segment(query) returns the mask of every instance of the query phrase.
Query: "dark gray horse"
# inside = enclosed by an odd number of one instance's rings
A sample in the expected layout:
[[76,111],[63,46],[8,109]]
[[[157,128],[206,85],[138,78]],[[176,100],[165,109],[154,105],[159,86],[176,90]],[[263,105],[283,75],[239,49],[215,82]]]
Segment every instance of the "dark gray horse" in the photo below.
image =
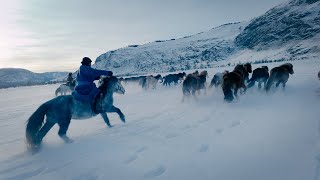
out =
[[251,79],[248,82],[248,83],[247,87],[250,88],[254,86],[256,81],[258,82],[258,88],[261,89],[261,84],[264,83],[264,87],[266,87],[266,83],[269,77],[269,70],[267,66],[262,66],[261,68],[257,68],[254,70],[253,71]]
[[[94,104],[95,105],[77,100],[71,95],[59,96],[42,104],[31,116],[27,121],[26,130],[26,138],[29,149],[34,150],[38,150],[42,140],[49,130],[57,123],[60,127],[58,134],[66,143],[73,141],[66,135],[71,119],[87,119],[95,116],[98,114],[100,114],[108,126],[112,127],[107,116],[106,112],[116,112],[119,116],[122,121],[125,122],[125,117],[121,110],[113,105],[113,93],[115,92],[120,94],[124,94],[125,90],[119,81],[116,77],[106,77],[100,79],[100,83],[99,88],[101,92],[98,96]],[[46,115],[46,120],[44,124],[44,118]]]

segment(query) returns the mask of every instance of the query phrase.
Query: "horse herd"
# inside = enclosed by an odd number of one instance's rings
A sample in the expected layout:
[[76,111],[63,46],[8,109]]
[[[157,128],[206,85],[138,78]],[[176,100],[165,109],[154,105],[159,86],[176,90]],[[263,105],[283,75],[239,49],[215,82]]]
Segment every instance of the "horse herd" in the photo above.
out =
[[[155,76],[151,75],[147,76],[142,76],[123,78],[118,79],[123,83],[136,82],[145,90],[150,88],[155,89],[157,84],[160,82],[165,86],[177,85],[178,83],[182,83],[182,89],[183,97],[182,102],[184,102],[185,98],[188,98],[192,96],[197,100],[196,92],[200,93],[200,90],[204,90],[205,94],[207,88],[216,87],[216,88],[221,87],[223,92],[225,101],[230,102],[234,100],[234,97],[238,98],[238,91],[240,90],[243,95],[246,92],[247,88],[252,88],[257,81],[258,87],[261,90],[263,82],[265,92],[269,92],[274,83],[277,88],[281,83],[284,89],[286,84],[289,78],[289,74],[294,74],[292,63],[287,63],[283,64],[277,67],[272,68],[269,74],[269,68],[266,66],[262,66],[257,68],[252,71],[252,67],[250,63],[236,65],[232,72],[227,71],[215,73],[208,87],[207,85],[208,72],[205,70],[199,73],[197,69],[194,73],[187,74],[184,72],[173,74],[169,74],[163,77],[159,74]],[[249,78],[250,72],[253,75]]]
[[[123,123],[125,120],[125,116],[120,109],[113,105],[113,93],[124,94],[125,90],[122,84],[130,82],[136,82],[144,89],[152,88],[155,89],[159,81],[165,86],[177,85],[178,83],[182,83],[183,101],[192,95],[197,100],[196,92],[200,93],[200,89],[206,91],[207,85],[208,71],[196,72],[188,74],[184,72],[174,74],[170,74],[163,77],[161,75],[153,76],[144,76],[124,78],[118,78],[113,76],[109,77],[101,77],[99,84],[99,88],[101,92],[93,104],[88,103],[77,100],[71,95],[58,96],[40,105],[36,111],[29,118],[26,125],[26,141],[29,149],[36,153],[39,150],[42,140],[51,128],[56,124],[60,126],[58,134],[64,141],[68,143],[73,141],[66,135],[71,119],[87,119],[100,114],[107,125],[112,128],[107,113],[117,113]],[[268,93],[275,82],[277,88],[281,83],[284,88],[290,74],[294,73],[292,64],[288,63],[273,68],[269,71],[267,66],[263,66],[252,71],[251,64],[247,63],[245,64],[236,66],[232,72],[226,71],[214,75],[210,83],[209,88],[214,86],[218,88],[221,86],[226,101],[231,102],[237,94],[240,88],[244,94],[248,88],[252,88],[257,81],[260,89],[263,82],[264,88]],[[249,80],[249,73],[253,74]],[[59,91],[63,88],[59,87]]]
[[[252,71],[252,67],[250,63],[246,63],[235,66],[234,70],[230,72],[229,71],[219,72],[215,74],[210,82],[209,88],[215,87],[216,88],[221,87],[224,94],[224,101],[230,102],[234,100],[234,97],[238,98],[238,91],[241,90],[241,93],[244,94],[248,88],[252,88],[257,81],[258,85],[258,88],[261,89],[263,83],[265,91],[270,91],[271,87],[275,82],[277,88],[281,83],[284,89],[284,87],[289,78],[289,74],[294,74],[292,63],[286,63],[281,65],[277,67],[272,68],[269,74],[269,70],[268,66],[262,66],[257,68]],[[140,76],[123,78],[119,78],[119,82],[127,84],[128,83],[137,83],[145,90],[150,89],[156,89],[157,84],[161,83],[165,86],[177,85],[178,83],[182,83],[182,89],[183,97],[182,102],[184,102],[185,98],[192,96],[197,100],[196,92],[200,93],[200,90],[204,90],[206,94],[207,84],[208,72],[205,70],[199,73],[197,69],[194,73],[187,74],[183,72],[173,74],[169,74],[163,77],[159,74],[155,76],[151,75],[147,76]],[[55,93],[57,97],[58,94],[64,95],[68,92],[72,92],[74,88],[75,82],[72,86],[68,86],[65,84],[60,85]],[[249,78],[249,74],[252,73],[250,80]],[[318,75],[320,79],[320,71]]]

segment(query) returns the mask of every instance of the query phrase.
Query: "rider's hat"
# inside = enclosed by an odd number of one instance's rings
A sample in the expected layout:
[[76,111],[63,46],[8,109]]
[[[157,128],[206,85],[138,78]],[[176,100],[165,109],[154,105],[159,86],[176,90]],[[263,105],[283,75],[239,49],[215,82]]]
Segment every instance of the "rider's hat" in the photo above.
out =
[[92,61],[89,57],[84,57],[82,60],[81,64],[84,65],[85,65],[89,66]]

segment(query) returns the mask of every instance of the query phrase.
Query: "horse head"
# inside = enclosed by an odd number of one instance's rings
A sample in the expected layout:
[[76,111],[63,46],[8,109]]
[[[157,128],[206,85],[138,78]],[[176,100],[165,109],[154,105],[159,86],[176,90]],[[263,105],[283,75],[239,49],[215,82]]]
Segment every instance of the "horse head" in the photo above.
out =
[[281,67],[282,67],[286,69],[290,74],[294,74],[293,67],[294,66],[290,63],[286,63],[280,66]]
[[119,94],[123,94],[125,93],[125,89],[124,88],[121,84],[118,78],[114,76],[110,76],[112,77],[101,77],[101,79],[99,81],[99,88],[103,94],[107,93],[108,91],[115,92]]
[[261,66],[261,68],[265,69],[268,73],[269,69],[268,66]]
[[208,73],[205,69],[205,71],[203,71],[199,74],[204,76],[207,77],[208,77]]
[[156,78],[154,79],[161,80],[162,82],[163,79],[161,75],[159,74],[153,78]]
[[70,83],[71,88],[73,88],[73,90],[76,85],[76,80],[74,78]]
[[250,63],[247,63],[243,65],[246,70],[248,73],[252,73],[252,67]]

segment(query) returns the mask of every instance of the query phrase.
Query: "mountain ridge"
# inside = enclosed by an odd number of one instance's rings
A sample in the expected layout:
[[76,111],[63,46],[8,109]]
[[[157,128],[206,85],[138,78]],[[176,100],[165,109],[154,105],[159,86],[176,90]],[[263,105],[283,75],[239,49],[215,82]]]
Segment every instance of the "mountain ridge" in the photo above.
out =
[[0,88],[5,88],[21,86],[36,85],[44,84],[49,83],[53,83],[50,81],[63,77],[65,77],[66,80],[68,72],[54,72],[36,73],[26,69],[20,68],[1,68],[0,71]]
[[228,23],[215,27],[210,30],[181,38],[168,40],[158,40],[146,44],[138,45],[130,45],[126,47],[106,52],[97,57],[93,67],[110,70],[118,76],[156,73],[176,71],[214,67],[223,64],[247,62],[251,62],[285,60],[289,61],[307,59],[319,56],[320,48],[317,42],[320,40],[320,0],[291,0],[293,1],[284,2],[272,8],[262,15],[255,18],[248,22]]

